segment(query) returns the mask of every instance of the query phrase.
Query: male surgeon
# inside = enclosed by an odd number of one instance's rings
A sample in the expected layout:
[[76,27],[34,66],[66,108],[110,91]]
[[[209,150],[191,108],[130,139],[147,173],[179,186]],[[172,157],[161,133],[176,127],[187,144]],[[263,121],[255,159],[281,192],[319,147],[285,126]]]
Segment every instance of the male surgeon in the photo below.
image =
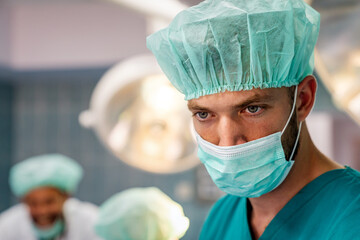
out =
[[360,239],[360,173],[349,167],[340,165],[323,155],[312,142],[305,121],[314,106],[317,83],[313,73],[314,63],[313,54],[319,31],[320,15],[301,0],[208,0],[181,12],[168,27],[148,37],[147,44],[156,57],[160,66],[176,88],[184,94],[192,113],[198,146],[198,155],[216,185],[228,194],[214,204],[202,229],[200,239],[206,240],[293,239]]
[[70,197],[76,189],[78,184],[82,177],[83,171],[80,165],[73,160],[65,156],[58,154],[50,154],[32,157],[13,166],[10,171],[9,183],[12,191],[22,202],[14,206],[4,212],[0,215],[0,240],[89,240],[98,239],[93,228],[98,214],[98,210],[96,206],[90,203],[86,203]]

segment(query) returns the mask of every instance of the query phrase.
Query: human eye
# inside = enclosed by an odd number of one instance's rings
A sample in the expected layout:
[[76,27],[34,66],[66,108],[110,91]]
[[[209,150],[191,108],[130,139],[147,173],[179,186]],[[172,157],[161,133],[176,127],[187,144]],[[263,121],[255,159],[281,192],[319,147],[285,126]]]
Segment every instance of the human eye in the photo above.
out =
[[263,109],[264,108],[256,105],[251,105],[253,106],[248,106],[245,108],[245,112],[249,114],[252,114],[253,115],[261,113]]
[[211,115],[207,112],[197,112],[192,115],[195,116],[199,121],[203,121],[207,120],[210,116]]

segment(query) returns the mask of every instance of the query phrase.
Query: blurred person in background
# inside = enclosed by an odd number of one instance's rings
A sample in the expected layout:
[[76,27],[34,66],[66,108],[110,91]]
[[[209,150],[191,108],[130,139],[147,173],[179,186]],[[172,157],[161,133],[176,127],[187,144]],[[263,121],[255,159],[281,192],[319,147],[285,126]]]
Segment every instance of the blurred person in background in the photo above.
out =
[[21,200],[21,203],[14,206],[4,212],[0,216],[0,240],[88,240],[99,239],[94,232],[93,227],[98,213],[98,209],[94,204],[79,201],[71,196],[75,191],[83,175],[83,171],[80,165],[75,161],[65,156],[58,154],[51,154],[32,157],[13,166],[10,171],[10,175],[9,179],[10,187],[15,196]]
[[147,44],[156,57],[161,68],[175,87],[184,94],[192,113],[198,146],[198,155],[216,185],[227,194],[214,205],[203,227],[200,238],[205,240],[262,239],[286,240],[291,239],[359,239],[360,229],[360,173],[350,167],[341,165],[322,154],[312,142],[305,120],[314,106],[317,84],[313,75],[314,63],[314,49],[319,31],[320,15],[302,0],[208,0],[179,13],[168,27],[148,37]]
[[164,193],[160,190],[154,187],[147,188],[132,188],[116,194],[107,200],[100,206],[99,217],[95,226],[96,233],[105,240],[176,240],[181,238],[186,232],[189,226],[189,220],[184,215],[182,207],[171,199]]

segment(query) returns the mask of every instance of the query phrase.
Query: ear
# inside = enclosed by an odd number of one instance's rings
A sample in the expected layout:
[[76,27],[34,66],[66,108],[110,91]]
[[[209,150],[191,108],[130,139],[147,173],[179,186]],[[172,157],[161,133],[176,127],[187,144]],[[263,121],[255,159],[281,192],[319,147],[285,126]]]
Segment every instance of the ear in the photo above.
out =
[[302,82],[298,85],[298,89],[296,105],[297,111],[298,121],[304,121],[306,118],[310,113],[315,103],[315,99],[317,87],[317,82],[314,76],[312,75],[308,75],[310,76],[305,77]]

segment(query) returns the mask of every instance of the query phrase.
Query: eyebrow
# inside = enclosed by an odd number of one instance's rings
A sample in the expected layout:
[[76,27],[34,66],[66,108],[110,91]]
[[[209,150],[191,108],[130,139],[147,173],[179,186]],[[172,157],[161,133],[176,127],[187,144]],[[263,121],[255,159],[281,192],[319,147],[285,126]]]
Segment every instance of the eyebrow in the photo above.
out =
[[[236,109],[243,108],[251,104],[252,104],[265,101],[270,102],[274,100],[274,97],[268,94],[260,95],[256,93],[255,95],[247,99],[243,102],[238,104],[236,104],[231,108]],[[207,107],[202,106],[196,103],[192,102],[189,101],[187,105],[189,110],[192,111],[196,110],[199,111],[209,111],[209,108]]]

